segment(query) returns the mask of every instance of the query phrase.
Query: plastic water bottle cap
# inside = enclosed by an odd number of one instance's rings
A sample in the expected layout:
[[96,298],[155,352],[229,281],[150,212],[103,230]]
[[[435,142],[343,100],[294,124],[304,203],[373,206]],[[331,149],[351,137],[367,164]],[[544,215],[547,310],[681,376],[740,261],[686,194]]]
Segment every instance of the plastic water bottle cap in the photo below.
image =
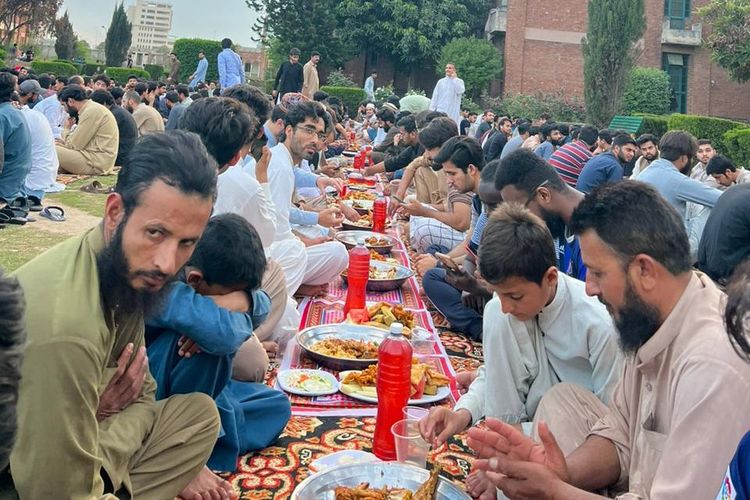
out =
[[358,239],[357,240],[357,245],[360,246],[365,246],[365,242],[364,238],[360,238]]
[[404,328],[403,324],[396,322],[395,322],[390,325],[390,333],[393,334],[399,335],[403,335],[404,331],[403,333]]

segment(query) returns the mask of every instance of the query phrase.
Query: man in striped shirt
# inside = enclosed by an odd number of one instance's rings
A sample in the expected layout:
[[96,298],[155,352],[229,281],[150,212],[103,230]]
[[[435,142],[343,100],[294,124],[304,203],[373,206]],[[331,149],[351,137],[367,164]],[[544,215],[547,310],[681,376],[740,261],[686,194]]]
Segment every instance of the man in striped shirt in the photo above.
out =
[[564,182],[575,188],[580,173],[587,161],[592,158],[591,148],[596,144],[598,137],[598,132],[596,128],[587,125],[581,128],[578,139],[560,148],[552,154],[548,161],[549,164],[554,167]]

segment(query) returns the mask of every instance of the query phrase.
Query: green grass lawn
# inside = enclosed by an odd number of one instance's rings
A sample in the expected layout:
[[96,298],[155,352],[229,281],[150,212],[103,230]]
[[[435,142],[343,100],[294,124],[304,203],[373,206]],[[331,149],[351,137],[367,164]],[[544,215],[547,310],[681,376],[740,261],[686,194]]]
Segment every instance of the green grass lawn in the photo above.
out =
[[[70,237],[70,235],[54,233],[34,227],[34,223],[29,223],[24,226],[7,225],[4,229],[0,230],[0,267],[9,273],[46,250]],[[73,207],[93,216],[102,217],[106,195],[81,192],[79,188],[93,181],[91,178],[71,183],[64,192],[49,195],[45,197],[44,205],[63,204],[67,207]],[[116,181],[116,176],[105,176],[97,178],[104,186],[112,186]],[[39,218],[39,214],[31,214],[34,218]]]

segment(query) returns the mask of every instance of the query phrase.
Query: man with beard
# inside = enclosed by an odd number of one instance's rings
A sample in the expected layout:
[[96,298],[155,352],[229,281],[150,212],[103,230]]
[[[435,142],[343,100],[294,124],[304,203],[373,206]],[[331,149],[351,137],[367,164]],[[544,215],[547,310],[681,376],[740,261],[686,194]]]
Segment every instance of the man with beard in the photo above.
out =
[[624,172],[624,165],[631,161],[636,153],[637,147],[636,141],[626,134],[621,134],[614,137],[611,149],[594,157],[586,163],[581,172],[576,184],[576,189],[584,193],[589,193],[596,187],[602,184],[616,182],[622,180]]
[[717,153],[709,139],[699,139],[697,142],[698,145],[696,155],[695,155],[698,161],[689,172],[690,178],[697,180],[717,189],[723,190],[724,188],[718,185],[714,179],[706,173],[706,168],[709,162]]
[[445,77],[440,79],[437,83],[433,91],[429,109],[433,111],[439,111],[444,113],[455,122],[458,132],[460,128],[461,117],[460,114],[461,109],[460,107],[462,98],[465,92],[465,88],[464,81],[458,77],[455,65],[452,62],[445,65]]
[[137,92],[133,91],[128,91],[124,96],[123,101],[123,105],[132,115],[136,123],[139,137],[143,137],[150,134],[164,132],[165,126],[163,119],[158,111],[144,102]]
[[636,143],[640,149],[641,155],[635,163],[633,170],[629,178],[631,179],[635,179],[650,166],[651,163],[659,157],[658,140],[653,134],[643,134],[636,139]]
[[[444,407],[432,409],[427,417],[420,421],[420,431],[424,439],[438,447],[450,437],[488,416],[516,425],[533,419],[542,396],[557,384],[566,382],[586,388],[601,403],[608,403],[620,377],[622,361],[611,320],[604,306],[594,298],[587,295],[584,283],[558,272],[553,240],[542,220],[519,205],[505,203],[491,214],[482,234],[478,262],[481,274],[496,296],[485,306],[483,344],[485,364],[453,410]],[[495,487],[483,473],[471,475],[466,484],[473,496],[485,499],[495,499]]]
[[[344,245],[324,235],[309,237],[292,230],[291,223],[319,224],[324,227],[332,227],[343,219],[339,208],[329,209],[319,213],[310,212],[302,214],[302,218],[292,222],[297,209],[292,202],[295,190],[294,168],[304,159],[310,160],[326,139],[325,130],[325,109],[317,102],[301,102],[290,107],[286,115],[282,142],[270,150],[271,156],[268,172],[272,199],[276,209],[276,233],[269,255],[276,260],[284,259],[282,265],[289,289],[299,294],[312,296],[326,294],[329,286],[348,265],[348,253]],[[300,240],[305,246],[299,248]]]
[[537,148],[533,150],[536,155],[547,161],[553,154],[558,146],[563,145],[564,137],[560,130],[560,125],[553,122],[547,122],[541,128],[541,132],[544,140]]
[[574,213],[571,227],[579,237],[588,271],[586,291],[606,304],[619,333],[620,343],[627,356],[622,378],[608,406],[602,403],[591,392],[571,384],[558,384],[543,397],[535,418],[540,443],[526,437],[508,425],[489,418],[487,431],[470,430],[469,443],[479,456],[474,467],[486,471],[493,482],[509,498],[602,499],[591,492],[608,488],[620,498],[715,498],[736,445],[750,424],[750,368],[735,352],[725,330],[722,316],[724,296],[707,276],[691,272],[687,235],[678,212],[651,187],[634,180],[599,187],[584,199]]
[[482,143],[482,147],[484,152],[485,162],[489,162],[500,157],[504,148],[512,134],[512,121],[506,117],[502,117],[498,119],[497,130]]
[[585,195],[566,184],[554,168],[529,150],[521,149],[512,154],[502,161],[495,178],[495,186],[504,201],[523,205],[545,222],[554,239],[557,250],[558,267],[563,273],[585,281],[586,269],[581,258],[578,239],[566,230],[574,211]]
[[78,85],[69,85],[58,94],[58,98],[72,119],[78,118],[78,125],[72,130],[68,127],[63,131],[61,139],[56,139],[56,147],[61,170],[68,173],[90,175],[103,175],[109,173],[114,166],[118,151],[119,133],[115,117],[106,107],[90,100],[85,89]]
[[114,193],[107,195],[103,223],[35,258],[16,272],[26,296],[28,341],[23,367],[18,410],[19,433],[11,458],[11,474],[20,498],[195,498],[230,498],[231,486],[204,468],[220,427],[214,400],[203,394],[178,395],[155,403],[155,383],[148,370],[144,341],[144,317],[162,302],[162,289],[189,258],[209,219],[215,193],[216,165],[195,135],[176,132],[147,137],[132,149],[127,167],[120,172]]

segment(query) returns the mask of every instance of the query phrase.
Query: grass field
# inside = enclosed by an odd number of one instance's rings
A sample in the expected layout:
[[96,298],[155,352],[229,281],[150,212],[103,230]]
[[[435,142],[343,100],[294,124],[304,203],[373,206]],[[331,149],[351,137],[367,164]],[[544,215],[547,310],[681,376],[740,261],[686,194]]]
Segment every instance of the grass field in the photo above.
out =
[[[88,227],[76,227],[74,220],[69,220],[60,224],[68,224],[63,231],[53,232],[34,226],[38,223],[28,223],[24,226],[8,225],[0,231],[0,268],[9,272],[14,270],[41,253],[55,245],[80,232],[84,231]],[[77,209],[91,216],[102,217],[106,195],[86,193],[79,190],[81,186],[90,183],[93,179],[85,179],[69,184],[66,190],[60,193],[51,194],[45,197],[43,205],[61,205],[66,208]],[[116,176],[106,176],[97,178],[104,186],[112,186],[116,180]],[[30,214],[35,218],[39,219],[39,214]]]

